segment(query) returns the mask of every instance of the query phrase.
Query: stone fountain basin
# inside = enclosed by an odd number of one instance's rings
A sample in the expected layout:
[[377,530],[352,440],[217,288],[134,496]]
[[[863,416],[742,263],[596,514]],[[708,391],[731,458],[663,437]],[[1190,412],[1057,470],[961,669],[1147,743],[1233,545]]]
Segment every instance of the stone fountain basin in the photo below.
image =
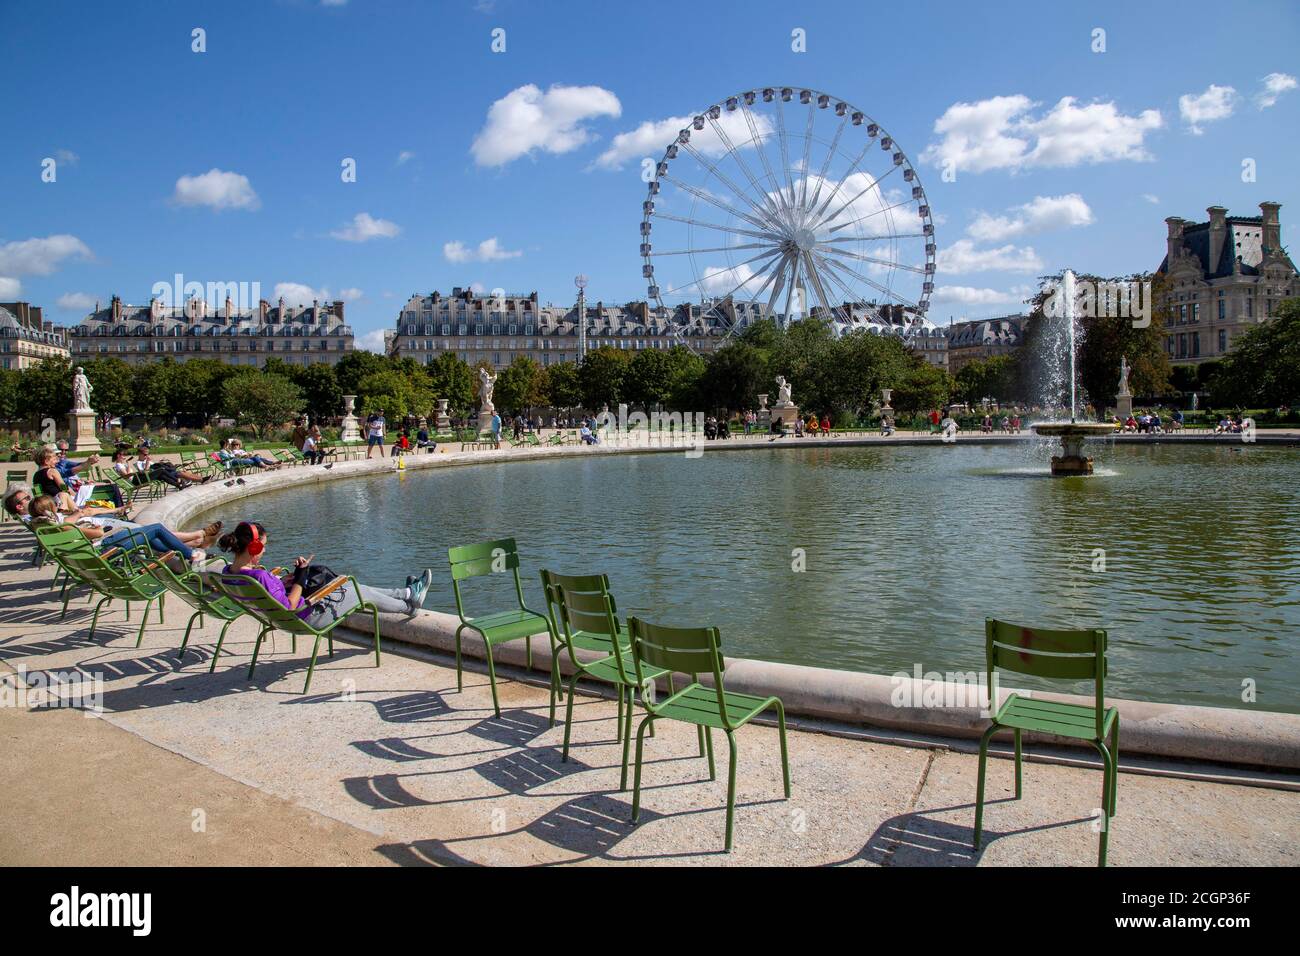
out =
[[1100,436],[1114,433],[1118,427],[1112,423],[1098,422],[1038,422],[1030,426],[1036,434],[1046,437],[1055,437],[1078,436],[1087,437]]

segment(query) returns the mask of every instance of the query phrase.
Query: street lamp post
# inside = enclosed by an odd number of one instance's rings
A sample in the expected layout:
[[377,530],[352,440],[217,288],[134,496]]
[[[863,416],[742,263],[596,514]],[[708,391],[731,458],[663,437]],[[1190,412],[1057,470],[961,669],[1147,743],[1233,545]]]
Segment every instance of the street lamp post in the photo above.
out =
[[579,364],[585,358],[586,348],[585,290],[588,280],[586,274],[580,274],[573,279],[578,291],[577,313],[578,321],[578,348],[579,354],[578,358]]

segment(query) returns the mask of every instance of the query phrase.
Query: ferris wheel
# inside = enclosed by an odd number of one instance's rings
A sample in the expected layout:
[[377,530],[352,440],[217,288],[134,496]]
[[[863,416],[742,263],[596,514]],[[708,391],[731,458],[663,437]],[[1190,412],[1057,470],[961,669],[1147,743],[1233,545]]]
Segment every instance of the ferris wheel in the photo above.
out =
[[930,206],[915,168],[891,136],[860,109],[827,94],[806,88],[770,87],[735,94],[695,115],[667,147],[650,180],[640,228],[640,250],[649,301],[669,316],[674,332],[687,342],[710,320],[731,336],[758,318],[772,318],[782,325],[809,316],[828,320],[837,334],[859,326],[908,333],[923,327],[933,285],[937,249]]

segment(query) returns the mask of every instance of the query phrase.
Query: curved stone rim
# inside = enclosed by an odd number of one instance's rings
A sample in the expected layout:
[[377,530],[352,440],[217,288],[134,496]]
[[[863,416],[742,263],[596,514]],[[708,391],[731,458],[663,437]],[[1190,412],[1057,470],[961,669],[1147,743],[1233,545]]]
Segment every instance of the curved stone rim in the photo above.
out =
[[[989,725],[979,706],[923,706],[928,694],[944,701],[968,691],[964,685],[741,658],[727,658],[727,687],[740,692],[781,698],[788,713],[846,723],[964,739],[978,738]],[[1121,747],[1124,752],[1167,758],[1267,768],[1278,771],[1300,770],[1300,714],[1118,699],[1110,699],[1121,715]],[[245,484],[226,488],[222,482],[191,488],[147,505],[136,520],[179,526],[198,514],[269,491],[397,471],[393,458],[340,462],[330,468],[303,466],[265,475],[245,476]],[[682,453],[682,448],[565,446],[552,448],[406,455],[405,471],[615,454]],[[381,633],[385,638],[441,651],[454,651],[455,616],[425,609],[412,619],[381,614]],[[915,440],[821,440],[817,446],[919,444],[947,447],[928,436]],[[499,645],[494,655],[499,662],[523,668],[526,656],[523,643]],[[999,691],[1091,706],[1091,698],[1002,687]],[[544,632],[531,636],[535,664],[550,661],[549,637]],[[791,442],[781,445],[763,440],[722,445],[715,449],[802,447]],[[1027,740],[1090,749],[1089,743],[1028,733]],[[483,649],[467,641],[464,654],[482,659]],[[922,701],[922,706],[898,706],[899,696]]]

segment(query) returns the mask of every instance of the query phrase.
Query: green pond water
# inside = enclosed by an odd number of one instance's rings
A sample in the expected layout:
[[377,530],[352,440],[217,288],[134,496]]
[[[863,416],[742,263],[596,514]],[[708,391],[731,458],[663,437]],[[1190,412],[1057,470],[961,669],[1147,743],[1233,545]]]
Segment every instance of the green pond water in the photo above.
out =
[[[1055,479],[1045,476],[1050,445],[819,448],[810,443],[780,449],[597,457],[438,469],[343,480],[306,490],[272,492],[204,518],[257,519],[271,530],[266,564],[286,564],[300,552],[371,584],[393,586],[427,565],[436,571],[428,609],[455,611],[445,564],[448,545],[511,536],[519,540],[529,605],[544,611],[536,570],[608,573],[621,612],[672,625],[717,624],[729,655],[877,673],[962,672],[982,668],[985,616],[1041,626],[1100,626],[1111,635],[1108,695],[1300,713],[1297,631],[1300,626],[1300,450],[1254,446],[1092,445],[1100,473],[1092,478]],[[490,609],[509,594],[505,580],[476,581],[469,591],[471,607]],[[1045,686],[1011,675],[1012,686]]]

